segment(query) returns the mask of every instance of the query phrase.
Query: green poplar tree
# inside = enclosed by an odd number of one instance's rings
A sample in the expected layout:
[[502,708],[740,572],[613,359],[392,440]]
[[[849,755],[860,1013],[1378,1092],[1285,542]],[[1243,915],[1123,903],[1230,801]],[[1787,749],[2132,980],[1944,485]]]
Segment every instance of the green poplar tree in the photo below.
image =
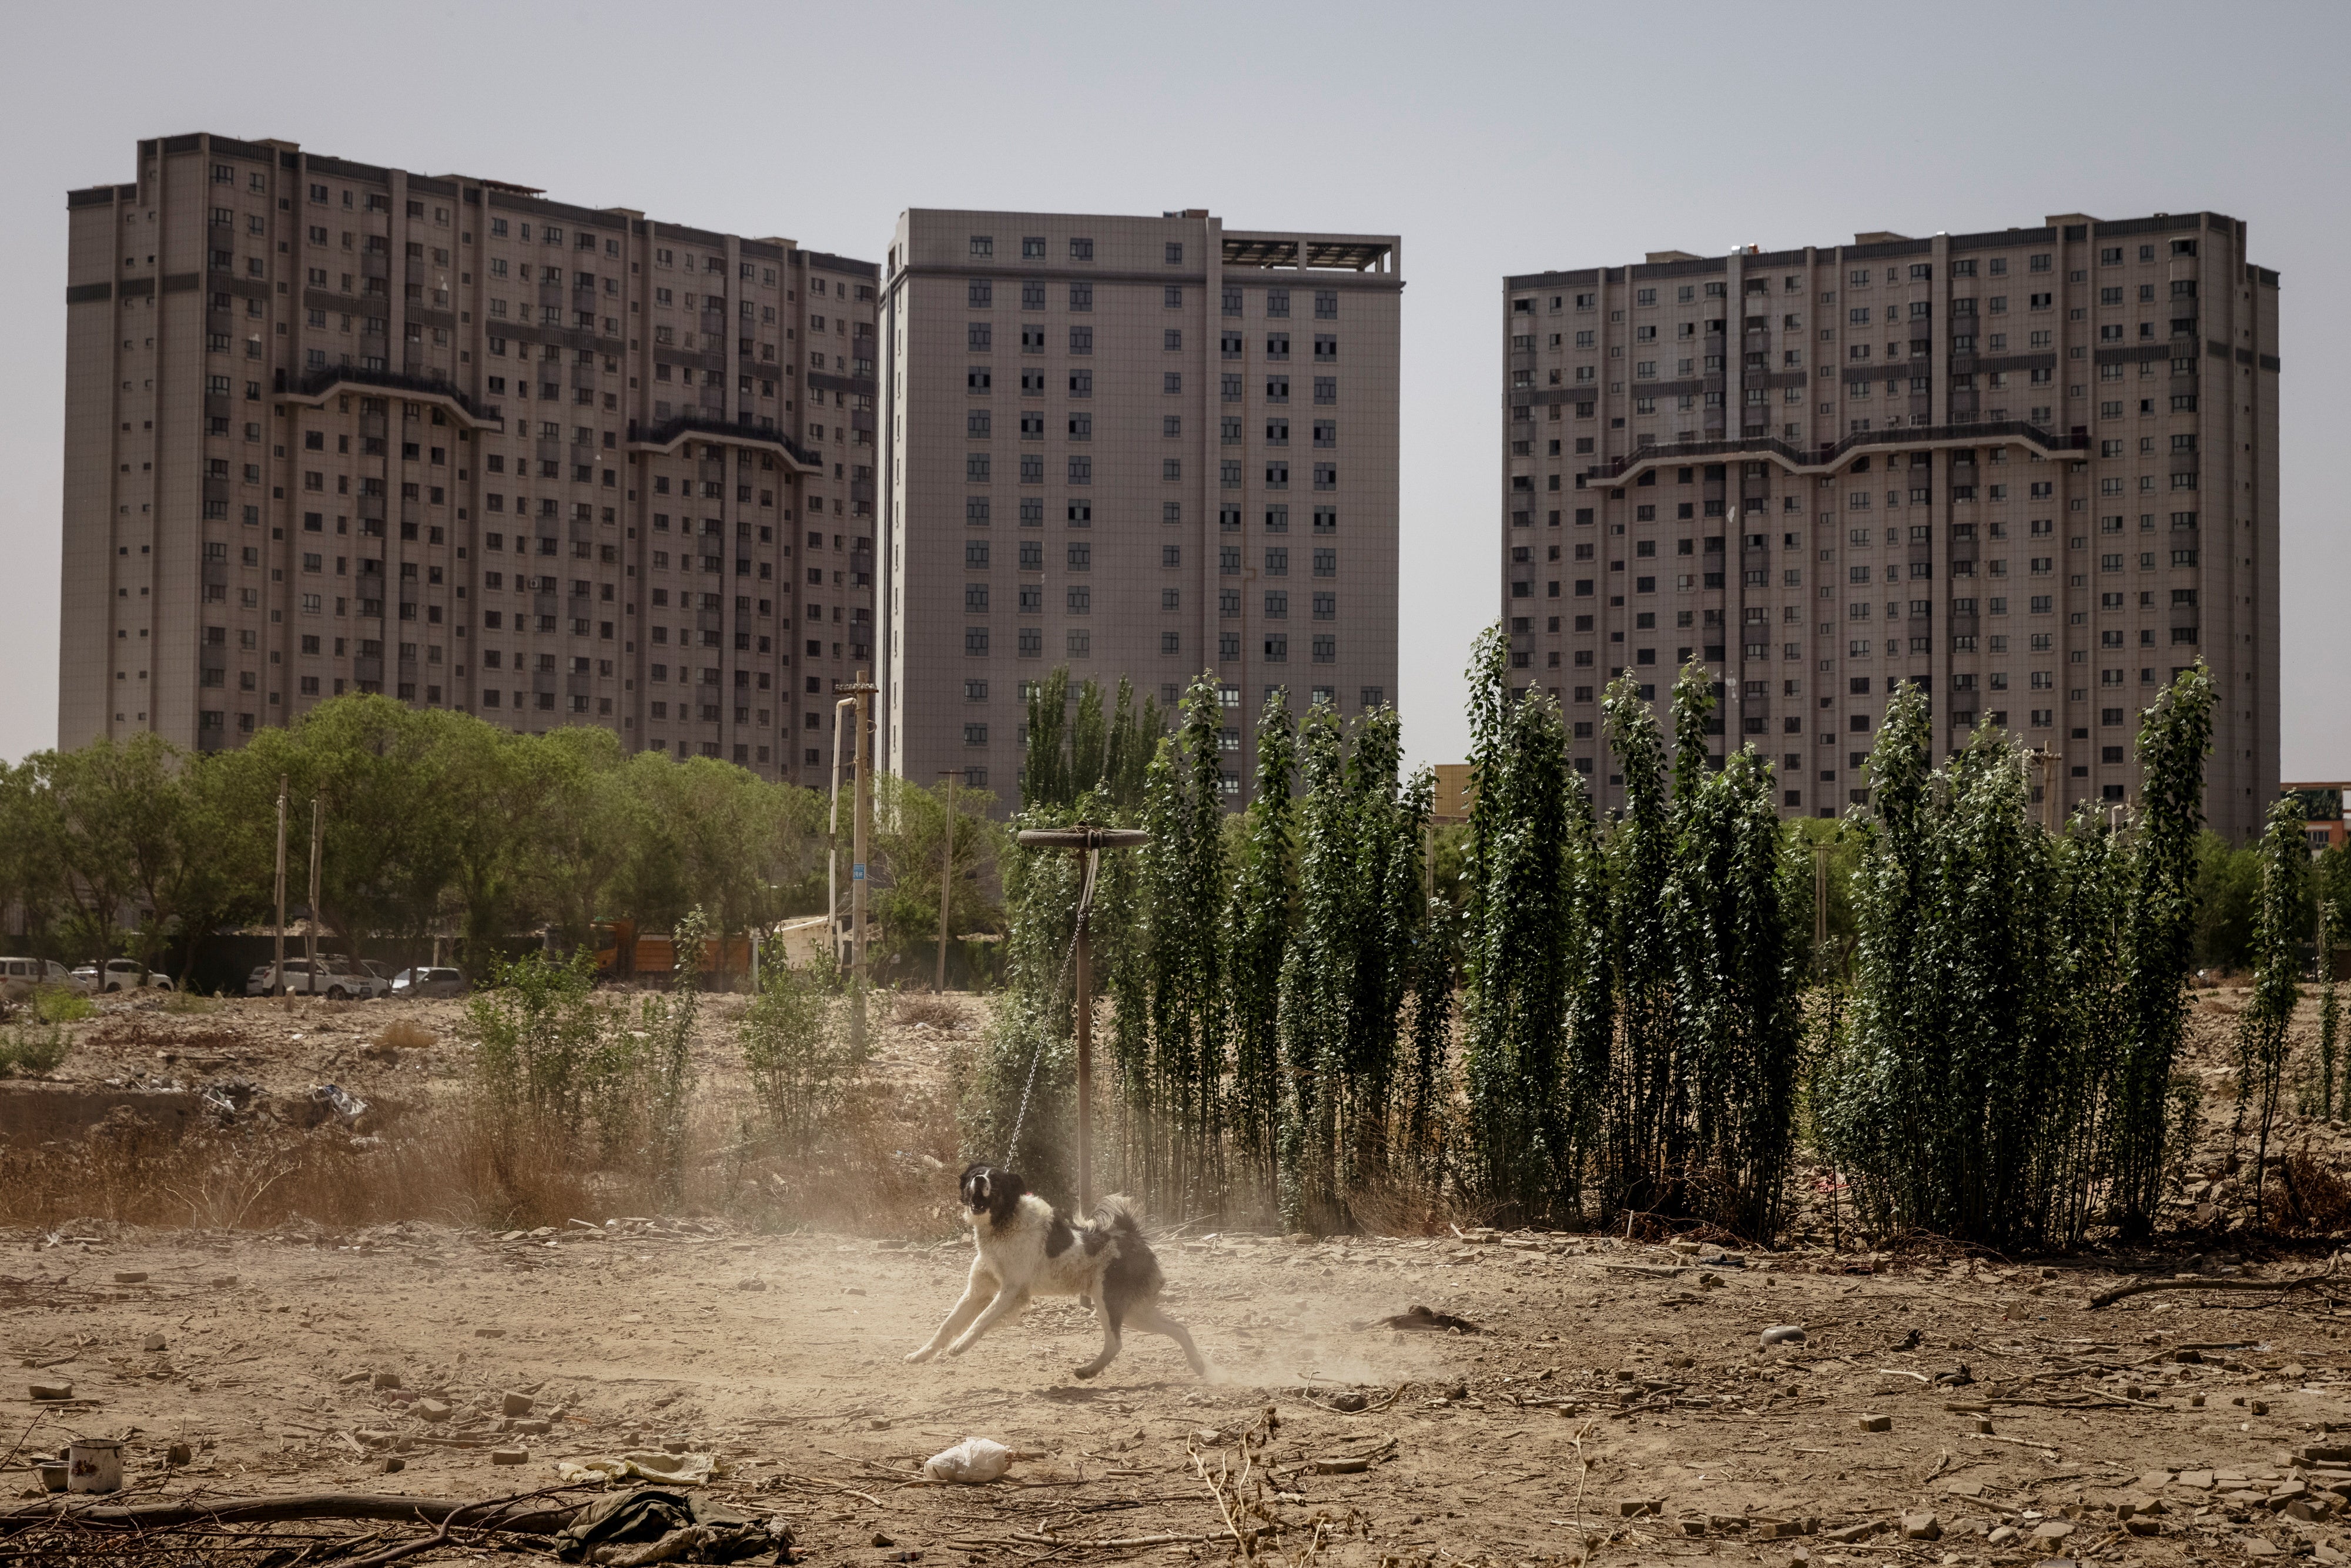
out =
[[1296,761],[1296,734],[1280,687],[1270,689],[1258,721],[1256,791],[1247,814],[1238,871],[1225,913],[1227,1010],[1235,1051],[1230,1124],[1238,1152],[1268,1192],[1273,1190],[1274,1161],[1281,1113],[1280,1004],[1283,958],[1289,938],[1295,883],[1290,841],[1293,819],[1290,782]]
[[2235,1051],[2240,1095],[2231,1143],[2242,1134],[2249,1113],[2254,1122],[2254,1226],[2262,1225],[2267,1149],[2274,1121],[2290,1045],[2288,1031],[2298,998],[2299,946],[2310,877],[2310,857],[2301,804],[2289,795],[2271,806],[2260,846],[2262,880],[2254,937],[2254,977],[2251,1001],[2240,1015]]

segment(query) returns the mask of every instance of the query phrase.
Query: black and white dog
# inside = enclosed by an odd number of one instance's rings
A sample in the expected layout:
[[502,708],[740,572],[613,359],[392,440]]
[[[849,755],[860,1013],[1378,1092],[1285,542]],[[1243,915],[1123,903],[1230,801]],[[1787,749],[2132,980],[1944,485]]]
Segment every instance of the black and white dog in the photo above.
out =
[[1123,1324],[1164,1334],[1179,1343],[1195,1375],[1206,1376],[1208,1369],[1185,1326],[1160,1310],[1157,1300],[1165,1281],[1127,1199],[1106,1197],[1092,1220],[1073,1226],[1043,1199],[1030,1194],[1022,1176],[982,1164],[972,1164],[960,1177],[960,1198],[972,1221],[977,1252],[964,1293],[929,1343],[906,1356],[908,1363],[926,1362],[942,1350],[957,1356],[1004,1319],[1022,1310],[1035,1295],[1090,1297],[1103,1324],[1104,1341],[1100,1355],[1073,1370],[1079,1378],[1092,1378],[1119,1354]]

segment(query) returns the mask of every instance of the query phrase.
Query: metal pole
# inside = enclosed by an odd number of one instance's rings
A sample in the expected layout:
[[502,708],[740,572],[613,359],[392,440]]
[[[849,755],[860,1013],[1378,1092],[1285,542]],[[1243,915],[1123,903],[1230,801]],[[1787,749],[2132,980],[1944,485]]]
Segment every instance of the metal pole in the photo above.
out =
[[1817,978],[1826,967],[1828,935],[1828,865],[1832,845],[1816,840],[1812,845],[1814,866],[1814,897],[1815,912],[1813,943],[1814,972]]
[[284,969],[286,909],[285,899],[287,779],[282,775],[277,805],[276,869],[275,874],[276,925],[274,981],[284,1002],[285,1010],[291,1012],[291,994],[287,986]]
[[853,1049],[862,1054],[867,1040],[865,988],[868,977],[867,924],[869,876],[868,856],[872,825],[872,803],[870,699],[876,689],[870,682],[868,670],[859,669],[852,692],[856,704],[855,768],[853,812],[852,936],[852,1029]]
[[1066,829],[1022,829],[1017,841],[1026,848],[1082,851],[1081,883],[1073,942],[1075,974],[1074,1016],[1077,1059],[1078,1173],[1081,1211],[1090,1210],[1092,1203],[1092,1014],[1090,932],[1091,896],[1095,885],[1101,850],[1139,847],[1151,841],[1149,834],[1138,830],[1096,828],[1081,822]]
[[306,956],[313,977],[312,987],[316,988],[315,976],[318,972],[318,936],[322,829],[322,798],[314,796],[314,804],[308,880],[308,915],[306,924]]
[[[1081,910],[1075,934],[1075,1029],[1077,1093],[1077,1158],[1079,1176],[1079,1207],[1081,1214],[1091,1215],[1093,1206],[1093,1176],[1092,1159],[1092,1004],[1091,988],[1090,911]],[[1098,852],[1086,851],[1086,877],[1091,881]]]
[[837,882],[839,796],[841,791],[842,760],[841,756],[844,711],[855,707],[854,697],[842,697],[836,701],[834,717],[828,856],[828,946],[837,967],[841,960],[841,946],[839,925]]
[[935,990],[942,995],[945,990],[946,968],[953,872],[953,843],[956,828],[955,792],[957,772],[952,768],[938,770],[946,780],[945,847],[943,852],[940,920]]

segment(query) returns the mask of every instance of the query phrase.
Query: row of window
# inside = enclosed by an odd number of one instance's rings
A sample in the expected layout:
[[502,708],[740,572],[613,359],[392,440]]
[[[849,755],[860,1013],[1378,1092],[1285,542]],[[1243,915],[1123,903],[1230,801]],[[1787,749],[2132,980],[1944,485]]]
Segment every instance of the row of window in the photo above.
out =
[[[1290,662],[1291,638],[1285,632],[1266,633],[1259,650],[1263,661],[1271,664]],[[1042,657],[1045,633],[1042,628],[1026,627],[1016,629],[1016,652],[1019,657]],[[965,650],[967,657],[987,657],[992,650],[992,635],[988,626],[967,626]],[[1314,634],[1308,639],[1310,661],[1320,664],[1337,662],[1336,635]],[[1063,632],[1064,650],[1070,656],[1091,657],[1091,632],[1070,628]],[[1218,658],[1227,662],[1241,658],[1241,633],[1227,632],[1218,634]],[[1163,656],[1182,656],[1182,633],[1168,632],[1161,633],[1160,651]]]
[[[1068,259],[1074,261],[1090,262],[1094,259],[1094,242],[1092,237],[1073,236],[1068,240]],[[990,259],[995,256],[995,239],[987,235],[969,235],[968,253],[973,258]],[[1024,236],[1020,241],[1020,258],[1033,260],[1045,258],[1047,255],[1046,236]],[[1165,244],[1164,257],[1166,265],[1180,266],[1183,262],[1185,247],[1182,243],[1170,241]]]

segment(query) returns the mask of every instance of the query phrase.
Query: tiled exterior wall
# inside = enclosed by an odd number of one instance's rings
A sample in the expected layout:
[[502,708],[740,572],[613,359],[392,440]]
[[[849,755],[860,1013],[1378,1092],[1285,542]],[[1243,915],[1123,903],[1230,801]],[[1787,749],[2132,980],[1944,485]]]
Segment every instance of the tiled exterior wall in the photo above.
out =
[[2279,779],[2276,274],[2248,262],[2242,224],[2210,212],[2107,223],[2067,214],[2034,228],[1915,240],[1871,234],[1848,246],[1512,277],[1504,280],[1501,612],[1510,622],[1515,682],[1551,690],[1566,709],[1573,757],[1604,809],[1624,799],[1608,766],[1595,699],[1627,667],[1663,706],[1677,664],[1695,654],[1721,683],[1722,748],[1750,741],[1778,762],[1787,813],[1831,815],[1867,796],[1862,765],[1896,681],[1924,682],[1933,700],[1938,752],[1996,723],[2045,751],[2057,809],[2137,798],[2137,714],[2178,668],[2206,660],[2221,692],[2205,800],[2211,825],[2235,838],[2255,830]]

